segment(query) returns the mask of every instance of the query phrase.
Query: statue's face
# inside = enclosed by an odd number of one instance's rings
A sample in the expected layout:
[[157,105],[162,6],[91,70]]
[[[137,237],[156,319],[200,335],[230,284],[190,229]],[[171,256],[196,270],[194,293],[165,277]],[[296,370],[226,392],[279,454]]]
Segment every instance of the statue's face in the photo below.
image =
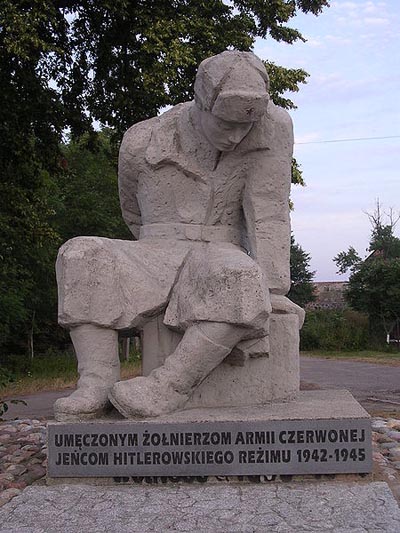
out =
[[219,151],[232,151],[243,139],[249,132],[253,126],[253,122],[249,122],[243,123],[227,121],[217,117],[210,112],[206,111],[201,111],[201,126],[204,135],[211,144]]

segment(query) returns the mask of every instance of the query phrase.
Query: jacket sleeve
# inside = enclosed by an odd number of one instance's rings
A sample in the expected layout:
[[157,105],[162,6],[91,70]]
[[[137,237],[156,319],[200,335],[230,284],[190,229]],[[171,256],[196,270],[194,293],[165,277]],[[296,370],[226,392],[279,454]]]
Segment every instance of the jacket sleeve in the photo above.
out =
[[289,200],[291,177],[291,164],[293,149],[293,131],[291,119],[287,112],[280,108],[273,106],[266,126],[270,129],[270,146],[266,149],[261,149],[250,154],[249,172],[244,189],[243,206],[247,235],[247,247],[250,254],[261,267],[265,275],[267,286],[272,294],[286,295],[290,288],[290,227]]
[[118,172],[119,197],[123,217],[125,221],[135,238],[138,239],[141,225],[141,215],[137,197],[138,182],[143,169],[146,148],[149,142],[151,135],[151,128],[150,121],[146,121],[134,125],[126,132],[123,138],[119,153]]

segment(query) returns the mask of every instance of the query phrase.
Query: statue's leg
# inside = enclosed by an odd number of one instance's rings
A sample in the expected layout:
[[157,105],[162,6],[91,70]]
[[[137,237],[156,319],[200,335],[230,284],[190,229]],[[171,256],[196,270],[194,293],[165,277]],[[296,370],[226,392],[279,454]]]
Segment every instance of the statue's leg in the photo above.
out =
[[109,398],[118,410],[126,417],[152,417],[174,411],[184,406],[194,390],[210,373],[215,367],[219,365],[248,331],[247,329],[226,323],[208,322],[201,322],[189,327],[174,352],[166,359],[164,364],[150,373],[148,377],[140,377],[116,383],[110,393]]
[[108,394],[111,388],[120,378],[120,365],[118,351],[118,335],[116,331],[88,324],[84,324],[71,329],[70,333],[78,361],[79,378],[77,390],[68,397],[58,399],[54,404],[55,418],[59,421],[72,421],[93,418],[102,414],[106,408],[110,406],[108,399]]

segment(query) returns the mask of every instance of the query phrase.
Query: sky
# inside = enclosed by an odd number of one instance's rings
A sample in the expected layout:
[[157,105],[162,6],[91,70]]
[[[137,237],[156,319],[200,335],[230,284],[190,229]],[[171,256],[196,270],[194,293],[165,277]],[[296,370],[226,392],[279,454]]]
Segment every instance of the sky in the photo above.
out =
[[[260,57],[286,67],[303,68],[310,74],[307,85],[302,85],[299,93],[289,95],[299,108],[290,112],[294,123],[295,139],[295,156],[301,166],[307,187],[292,187],[294,207],[292,214],[292,229],[296,240],[311,256],[311,269],[316,271],[315,281],[340,281],[348,278],[336,274],[337,268],[332,259],[339,252],[353,245],[362,257],[366,257],[371,227],[367,213],[373,213],[378,198],[385,211],[391,208],[400,213],[400,0],[358,0],[354,1],[332,0],[330,7],[317,17],[303,14],[291,20],[290,25],[300,30],[307,41],[293,44],[277,43],[270,39],[257,41],[254,52]],[[348,139],[372,138],[376,139],[339,142],[324,142]],[[394,233],[400,236],[400,221]],[[379,140],[375,137],[393,137]]]

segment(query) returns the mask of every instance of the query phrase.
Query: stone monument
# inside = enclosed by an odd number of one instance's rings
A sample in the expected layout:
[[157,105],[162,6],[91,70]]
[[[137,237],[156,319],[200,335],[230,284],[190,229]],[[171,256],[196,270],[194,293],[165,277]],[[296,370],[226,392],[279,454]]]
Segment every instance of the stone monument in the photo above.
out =
[[[289,198],[293,141],[292,122],[287,112],[270,102],[268,76],[262,62],[251,52],[227,51],[200,63],[194,87],[195,100],[176,106],[162,115],[134,125],[125,134],[120,150],[119,187],[123,216],[137,241],[126,241],[92,237],[73,238],[60,249],[57,265],[60,324],[69,329],[78,360],[79,379],[77,391],[55,403],[56,424],[49,424],[49,474],[54,477],[227,474],[369,472],[371,462],[369,417],[348,393],[299,392],[299,333],[305,312],[286,297],[290,286],[290,237]],[[120,382],[118,336],[142,332],[143,376]],[[129,421],[107,419],[106,414],[112,405]]]
[[[68,398],[56,401],[55,410],[57,420],[72,420],[99,416],[110,400],[125,417],[153,417],[190,406],[252,405],[292,396],[298,389],[298,333],[305,312],[285,297],[290,285],[289,259],[290,245],[289,198],[293,139],[291,120],[287,112],[271,103],[268,93],[269,79],[262,62],[251,52],[228,51],[203,61],[199,68],[195,84],[195,100],[175,107],[159,117],[134,125],[124,136],[120,152],[119,169],[120,196],[123,215],[137,241],[112,240],[95,237],[81,237],[70,240],[60,250],[57,266],[59,289],[59,323],[69,329],[78,359],[80,378],[77,391]],[[119,382],[118,332],[142,330],[144,334],[143,377]],[[268,357],[275,358],[276,369],[272,368]]]

